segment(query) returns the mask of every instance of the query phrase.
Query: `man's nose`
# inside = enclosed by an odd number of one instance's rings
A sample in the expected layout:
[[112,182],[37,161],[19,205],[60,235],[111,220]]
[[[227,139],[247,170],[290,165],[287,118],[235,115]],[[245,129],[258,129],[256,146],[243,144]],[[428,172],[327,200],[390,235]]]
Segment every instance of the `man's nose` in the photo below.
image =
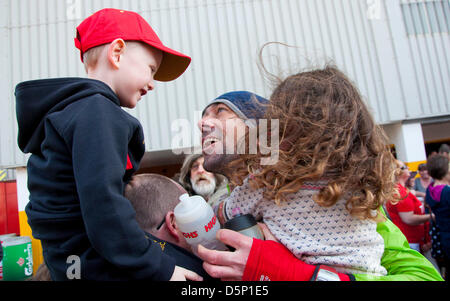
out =
[[206,171],[203,166],[203,164],[200,164],[198,167],[197,172],[200,173],[205,173]]
[[152,80],[147,84],[148,90],[154,90],[155,84],[155,83],[154,79],[150,79]]
[[213,123],[211,122],[211,118],[209,118],[206,116],[201,118],[197,124],[201,132],[205,131],[209,131],[212,127],[213,129]]

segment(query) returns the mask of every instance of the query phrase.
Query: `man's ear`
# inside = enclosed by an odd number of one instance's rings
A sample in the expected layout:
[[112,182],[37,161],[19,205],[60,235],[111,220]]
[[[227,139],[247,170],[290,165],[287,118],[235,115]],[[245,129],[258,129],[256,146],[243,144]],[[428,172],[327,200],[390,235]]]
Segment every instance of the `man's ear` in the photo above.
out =
[[175,220],[175,216],[173,211],[169,211],[166,215],[165,220],[166,226],[168,229],[170,234],[173,238],[177,240],[177,243],[181,238],[180,239],[181,232],[178,227]]
[[126,46],[125,42],[123,39],[119,38],[110,43],[110,44],[108,48],[108,61],[112,66],[114,69],[118,69],[120,65],[121,57],[125,50]]

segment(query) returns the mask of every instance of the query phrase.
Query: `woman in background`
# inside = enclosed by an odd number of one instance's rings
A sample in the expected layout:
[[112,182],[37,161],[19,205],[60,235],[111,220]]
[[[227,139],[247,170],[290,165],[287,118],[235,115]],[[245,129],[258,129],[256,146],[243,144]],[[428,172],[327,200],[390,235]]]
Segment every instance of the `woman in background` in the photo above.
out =
[[445,267],[445,272],[444,277],[446,281],[450,281],[448,277],[450,253],[450,188],[448,180],[449,166],[449,160],[447,156],[441,155],[433,155],[428,160],[427,165],[430,175],[434,180],[428,187],[425,200],[435,215],[435,221],[440,233],[440,238],[442,257],[438,261],[440,268]]
[[425,224],[430,220],[430,214],[424,214],[424,208],[422,202],[406,188],[406,183],[410,176],[410,172],[407,166],[402,161],[397,161],[397,165],[399,169],[397,176],[397,181],[398,195],[397,200],[394,200],[387,203],[386,207],[389,215],[393,223],[400,229],[407,239],[411,248],[419,252],[425,252],[432,246],[427,242],[425,241],[426,235],[426,231]]
[[416,192],[416,197],[421,198],[419,197],[425,198],[426,192],[427,189],[432,180],[428,172],[426,164],[420,164],[418,167],[418,172],[420,176],[421,177],[415,178],[414,185],[414,189]]

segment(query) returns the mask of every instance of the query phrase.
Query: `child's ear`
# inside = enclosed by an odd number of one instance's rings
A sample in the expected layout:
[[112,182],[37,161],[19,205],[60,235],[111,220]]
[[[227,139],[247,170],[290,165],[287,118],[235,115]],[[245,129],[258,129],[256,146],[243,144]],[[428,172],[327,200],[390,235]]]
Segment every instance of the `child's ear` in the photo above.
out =
[[125,50],[126,46],[125,42],[123,39],[119,38],[110,43],[110,44],[108,48],[108,59],[109,63],[114,67],[112,68],[118,69],[120,66],[121,57]]

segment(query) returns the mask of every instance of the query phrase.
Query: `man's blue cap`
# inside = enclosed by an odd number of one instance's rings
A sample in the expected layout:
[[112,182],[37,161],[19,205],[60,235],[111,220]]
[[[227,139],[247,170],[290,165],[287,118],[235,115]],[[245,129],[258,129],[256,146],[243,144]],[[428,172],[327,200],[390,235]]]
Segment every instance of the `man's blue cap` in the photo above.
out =
[[246,91],[234,91],[223,94],[210,102],[205,108],[202,113],[202,117],[203,116],[207,108],[213,104],[222,103],[226,105],[241,118],[244,120],[251,119],[260,119],[263,117],[266,110],[265,105],[270,101],[256,94]]

